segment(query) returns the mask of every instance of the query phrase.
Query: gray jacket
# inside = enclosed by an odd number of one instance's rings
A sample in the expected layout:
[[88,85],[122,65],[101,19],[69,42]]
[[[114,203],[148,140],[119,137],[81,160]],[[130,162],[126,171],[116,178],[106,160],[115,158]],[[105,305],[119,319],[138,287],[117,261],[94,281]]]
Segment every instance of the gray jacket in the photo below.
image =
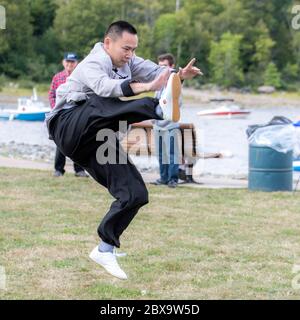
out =
[[56,92],[56,103],[54,109],[46,116],[46,123],[48,128],[51,120],[58,111],[64,108],[76,107],[76,103],[80,101],[87,100],[92,94],[96,94],[102,97],[114,97],[133,96],[134,94],[130,86],[131,80],[142,82],[149,82],[155,79],[165,68],[160,66],[149,60],[145,60],[134,55],[129,62],[121,68],[115,68],[110,57],[105,51],[103,47],[103,43],[99,42],[94,47],[88,55],[80,62],[64,84],[60,85]]

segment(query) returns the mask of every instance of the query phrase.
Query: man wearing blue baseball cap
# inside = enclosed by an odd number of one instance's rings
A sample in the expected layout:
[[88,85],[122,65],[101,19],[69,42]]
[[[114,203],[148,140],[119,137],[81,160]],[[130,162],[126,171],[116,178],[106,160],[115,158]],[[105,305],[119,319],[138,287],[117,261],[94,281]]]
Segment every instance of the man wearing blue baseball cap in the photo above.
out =
[[64,60],[69,61],[78,62],[77,54],[72,52],[67,52],[69,53],[65,53],[64,58]]
[[[61,84],[65,83],[67,79],[71,74],[76,67],[78,63],[78,58],[76,53],[72,52],[66,52],[64,56],[62,63],[64,70],[54,75],[50,88],[49,93],[49,101],[52,110],[54,108],[56,101],[56,90]],[[64,167],[65,167],[66,159],[65,155],[56,147],[55,162],[54,166],[55,170],[52,176],[58,177],[63,176],[64,172],[65,172]],[[74,164],[75,176],[80,177],[85,177],[89,176],[85,173],[84,169],[75,163]]]

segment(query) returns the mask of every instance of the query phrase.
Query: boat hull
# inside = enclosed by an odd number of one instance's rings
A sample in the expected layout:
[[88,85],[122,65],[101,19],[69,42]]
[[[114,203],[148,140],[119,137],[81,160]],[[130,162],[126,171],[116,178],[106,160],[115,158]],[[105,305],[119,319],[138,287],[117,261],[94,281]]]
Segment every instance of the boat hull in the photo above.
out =
[[240,119],[248,117],[250,113],[250,111],[239,111],[235,112],[236,111],[232,112],[198,112],[198,116],[205,117],[225,119],[240,118]]
[[48,112],[49,111],[45,112],[44,111],[42,112],[22,112],[18,113],[12,112],[4,112],[0,113],[0,119],[3,120],[11,120],[30,121],[44,121],[45,119],[45,117]]
[[232,105],[226,106],[228,105],[224,105],[217,108],[213,108],[200,111],[196,114],[199,116],[209,118],[229,119],[238,118],[244,118],[248,117],[251,112],[250,110],[242,109],[237,105]]
[[293,161],[293,170],[296,171],[300,171],[300,160],[295,160],[297,161]]

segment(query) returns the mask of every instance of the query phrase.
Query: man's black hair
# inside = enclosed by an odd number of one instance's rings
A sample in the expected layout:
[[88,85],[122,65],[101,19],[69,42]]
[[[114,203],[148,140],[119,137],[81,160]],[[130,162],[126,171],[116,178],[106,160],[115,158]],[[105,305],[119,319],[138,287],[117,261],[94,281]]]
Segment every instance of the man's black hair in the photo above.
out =
[[168,60],[169,66],[175,65],[175,57],[170,53],[164,53],[166,54],[162,54],[158,56],[158,61],[161,61]]
[[119,20],[121,21],[116,21],[111,24],[110,25],[107,29],[105,33],[104,37],[108,36],[112,38],[112,39],[116,39],[117,37],[121,37],[123,32],[125,31],[131,34],[136,35],[137,33],[137,31],[134,26],[129,23],[125,21]]

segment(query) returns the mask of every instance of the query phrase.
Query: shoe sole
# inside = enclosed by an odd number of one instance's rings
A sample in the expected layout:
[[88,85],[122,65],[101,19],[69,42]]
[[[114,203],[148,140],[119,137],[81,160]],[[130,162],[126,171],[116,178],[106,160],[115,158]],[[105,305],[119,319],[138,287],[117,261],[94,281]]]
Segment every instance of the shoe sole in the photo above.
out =
[[172,84],[172,100],[173,104],[172,117],[172,121],[177,122],[179,121],[180,117],[180,112],[179,99],[181,92],[181,81],[179,76],[177,75],[179,74],[174,74]]
[[162,183],[150,182],[151,185],[159,186],[163,186],[168,185],[166,183]]

